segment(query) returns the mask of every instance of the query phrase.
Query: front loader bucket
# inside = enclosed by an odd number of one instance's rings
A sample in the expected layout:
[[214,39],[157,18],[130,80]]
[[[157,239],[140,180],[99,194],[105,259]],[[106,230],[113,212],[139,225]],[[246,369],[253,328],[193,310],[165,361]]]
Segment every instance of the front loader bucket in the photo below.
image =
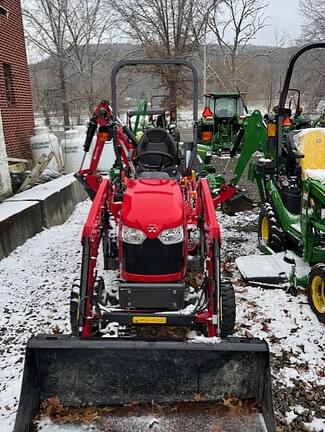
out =
[[[237,419],[234,415],[228,429],[223,422],[223,431],[275,431],[275,425],[272,402],[269,353],[267,343],[258,339],[230,338],[219,343],[201,343],[161,341],[153,342],[111,339],[99,340],[82,340],[68,336],[54,336],[41,335],[28,341],[21,393],[14,432],[30,431],[33,418],[39,411],[42,402],[51,398],[58,398],[64,407],[80,407],[90,405],[99,407],[135,403],[176,404],[186,402],[191,403],[191,408],[184,417],[189,419],[197,408],[214,401],[227,400],[231,397],[241,401],[256,401],[254,414],[241,417],[241,424],[236,426]],[[118,432],[126,430],[143,431],[148,429],[130,426],[130,415],[128,411],[128,429],[122,429],[121,417],[114,431]],[[195,421],[191,420],[192,425],[172,429],[169,423],[168,428],[159,430],[168,432],[184,430],[191,432]],[[196,421],[201,416],[195,416]]]

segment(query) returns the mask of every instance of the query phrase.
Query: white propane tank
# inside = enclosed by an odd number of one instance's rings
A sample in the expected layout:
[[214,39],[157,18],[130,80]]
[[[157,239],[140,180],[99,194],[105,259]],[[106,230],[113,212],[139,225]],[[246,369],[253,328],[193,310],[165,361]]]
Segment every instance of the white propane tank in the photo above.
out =
[[[73,173],[79,171],[84,154],[83,146],[85,139],[85,128],[84,130],[84,134],[82,134],[80,129],[71,129],[73,130],[68,130],[64,133],[64,137],[61,142],[61,146],[63,155],[65,171],[67,173]],[[84,168],[88,168],[87,162],[85,160]]]
[[80,135],[85,139],[86,135],[87,129],[86,125],[77,125],[76,127],[75,125],[75,130],[77,130]]
[[[108,173],[113,166],[114,162],[115,162],[116,158],[113,145],[113,140],[105,142],[105,143],[101,156],[98,166],[97,170],[101,172]],[[90,159],[94,150],[97,138],[97,134],[93,138],[89,153],[89,154]]]
[[52,150],[54,152],[54,156],[49,164],[48,164],[47,168],[51,169],[57,172],[61,170],[62,164],[59,143],[58,138],[53,134],[51,134],[46,126],[38,126],[34,128],[34,135],[31,137],[30,141],[33,159],[34,163],[36,163],[42,154],[49,155]]

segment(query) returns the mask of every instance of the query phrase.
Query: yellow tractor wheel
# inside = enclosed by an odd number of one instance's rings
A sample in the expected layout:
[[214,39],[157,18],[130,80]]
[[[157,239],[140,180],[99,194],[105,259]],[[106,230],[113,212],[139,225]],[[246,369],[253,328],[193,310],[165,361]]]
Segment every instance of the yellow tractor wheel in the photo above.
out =
[[270,223],[269,219],[267,215],[265,215],[262,217],[261,224],[261,240],[265,242],[266,244],[269,240],[270,236]]
[[259,244],[261,248],[265,247],[269,247],[275,252],[279,252],[285,250],[285,238],[280,222],[275,213],[272,207],[269,203],[265,203],[261,209],[259,216],[258,223],[258,238]]
[[317,316],[320,322],[325,323],[325,264],[316,264],[311,270],[309,277],[307,289],[307,293],[308,301],[312,309]]

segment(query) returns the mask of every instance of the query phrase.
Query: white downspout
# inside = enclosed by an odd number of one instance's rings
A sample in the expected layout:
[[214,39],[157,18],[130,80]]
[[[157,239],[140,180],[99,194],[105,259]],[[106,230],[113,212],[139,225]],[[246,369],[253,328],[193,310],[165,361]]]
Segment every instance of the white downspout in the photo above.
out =
[[1,110],[0,111],[0,202],[5,198],[12,195],[12,190],[11,181],[8,162],[6,150],[4,134],[2,121]]

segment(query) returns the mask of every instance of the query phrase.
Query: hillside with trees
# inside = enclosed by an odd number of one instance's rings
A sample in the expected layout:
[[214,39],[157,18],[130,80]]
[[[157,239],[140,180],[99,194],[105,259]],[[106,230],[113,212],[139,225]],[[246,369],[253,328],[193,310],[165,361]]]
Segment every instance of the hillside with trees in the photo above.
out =
[[[157,2],[137,0],[84,0],[80,1],[68,0],[33,0],[25,3],[25,25],[28,44],[36,54],[30,66],[35,111],[41,114],[49,124],[51,114],[63,119],[65,127],[69,129],[71,117],[76,120],[89,115],[99,100],[110,97],[110,74],[114,63],[125,58],[159,58],[184,57],[196,66],[200,79],[200,93],[239,89],[243,93],[249,106],[258,106],[269,112],[276,103],[289,59],[297,47],[309,41],[325,39],[325,31],[322,25],[322,8],[318,8],[318,16],[313,13],[320,0],[301,1],[301,12],[305,18],[301,39],[297,42],[296,47],[286,47],[280,38],[275,47],[255,46],[254,40],[257,33],[268,24],[265,14],[266,3],[261,0],[236,0],[210,1],[190,0]],[[169,103],[184,107],[190,100],[190,82],[187,73],[174,67],[128,70],[120,75],[120,107],[133,106],[139,98],[149,98],[153,94],[167,94]],[[315,112],[324,98],[324,59],[314,54],[304,57],[293,79],[294,85],[302,89],[302,102],[306,112]]]

